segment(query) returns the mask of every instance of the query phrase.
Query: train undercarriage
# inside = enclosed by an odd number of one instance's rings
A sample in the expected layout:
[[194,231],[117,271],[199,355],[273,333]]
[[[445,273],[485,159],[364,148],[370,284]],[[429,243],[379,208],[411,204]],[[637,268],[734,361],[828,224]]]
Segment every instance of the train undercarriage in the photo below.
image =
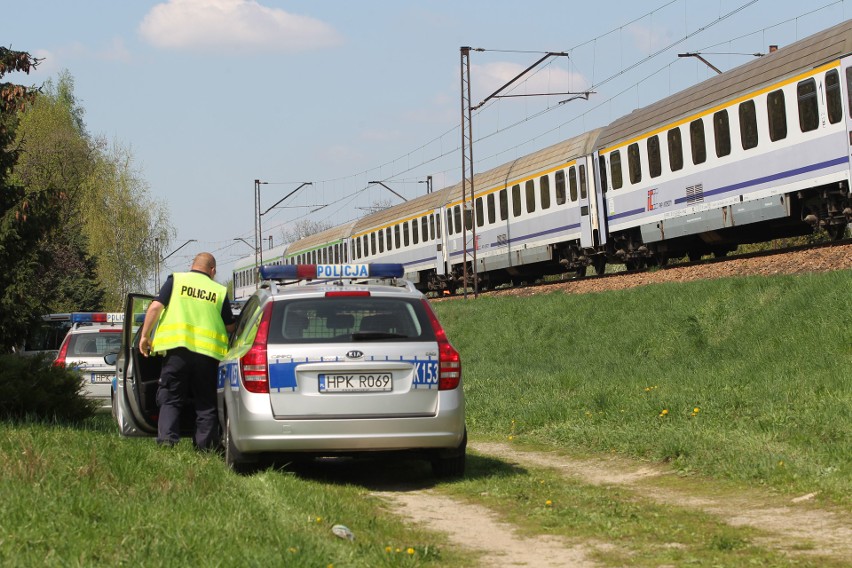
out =
[[[447,275],[439,275],[433,270],[423,272],[420,279],[423,291],[454,294],[461,290],[483,290],[535,281],[547,275],[568,274],[584,277],[590,273],[603,274],[609,264],[622,264],[629,270],[640,270],[649,267],[666,265],[670,260],[686,258],[694,262],[705,256],[724,257],[742,245],[814,235],[823,231],[828,239],[837,240],[843,238],[852,222],[852,199],[847,182],[803,190],[757,202],[751,209],[729,205],[702,215],[711,217],[709,229],[702,232],[667,236],[661,222],[652,230],[637,227],[611,233],[607,244],[598,248],[582,247],[578,240],[549,245],[547,255],[525,263],[518,258],[515,265],[489,269],[483,264],[475,275],[472,261],[468,261],[467,280],[461,264],[455,265]],[[659,235],[654,234],[653,230],[659,230]]]

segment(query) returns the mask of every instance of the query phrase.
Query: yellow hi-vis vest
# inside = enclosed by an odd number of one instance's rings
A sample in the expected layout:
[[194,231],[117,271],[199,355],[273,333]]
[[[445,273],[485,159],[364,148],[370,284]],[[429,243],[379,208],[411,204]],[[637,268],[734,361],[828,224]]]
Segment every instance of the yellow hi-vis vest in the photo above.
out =
[[194,272],[186,272],[173,274],[173,288],[169,302],[159,320],[152,342],[152,352],[161,353],[173,348],[184,347],[192,351],[209,356],[221,361],[227,353],[228,338],[226,328],[221,316],[223,303],[226,299],[227,289],[213,280],[205,274]]

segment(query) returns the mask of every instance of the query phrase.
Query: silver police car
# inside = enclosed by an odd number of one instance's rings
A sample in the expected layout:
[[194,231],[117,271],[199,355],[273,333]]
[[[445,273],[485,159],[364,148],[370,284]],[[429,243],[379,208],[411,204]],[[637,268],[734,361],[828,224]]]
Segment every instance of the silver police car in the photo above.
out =
[[67,367],[75,370],[82,376],[84,384],[83,393],[85,397],[97,401],[101,410],[109,410],[112,385],[116,377],[115,356],[120,349],[123,314],[100,312],[75,312],[70,315],[71,328],[67,333],[59,349],[54,365]]
[[226,463],[236,471],[245,471],[276,458],[367,455],[373,452],[403,452],[428,460],[436,477],[462,476],[465,468],[466,436],[460,354],[454,349],[424,296],[409,282],[402,279],[403,265],[360,264],[356,265],[285,265],[260,267],[263,286],[245,303],[226,358],[219,366],[219,414]]

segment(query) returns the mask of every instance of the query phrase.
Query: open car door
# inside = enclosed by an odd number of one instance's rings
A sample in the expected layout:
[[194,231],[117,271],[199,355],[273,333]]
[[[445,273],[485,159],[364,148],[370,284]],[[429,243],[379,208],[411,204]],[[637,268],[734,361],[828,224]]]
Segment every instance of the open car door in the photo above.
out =
[[113,390],[113,415],[118,423],[121,434],[127,436],[149,436],[156,435],[157,429],[158,407],[156,401],[157,386],[163,357],[153,355],[143,358],[138,349],[139,335],[147,310],[153,300],[153,296],[138,294],[128,294],[125,306],[121,348],[116,363],[116,384]]

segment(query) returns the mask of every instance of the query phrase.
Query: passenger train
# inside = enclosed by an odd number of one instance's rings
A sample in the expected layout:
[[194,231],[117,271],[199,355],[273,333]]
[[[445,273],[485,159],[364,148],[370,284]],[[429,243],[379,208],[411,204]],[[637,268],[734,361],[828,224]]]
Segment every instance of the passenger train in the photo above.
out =
[[[852,217],[852,194],[850,190],[850,148],[852,144],[852,19],[684,90],[598,128],[474,176],[474,196],[464,203],[462,182],[262,253],[264,264],[402,262],[407,276],[423,291],[454,291],[476,276],[480,288],[569,271],[584,276],[589,267],[602,274],[610,262],[637,268],[687,256],[693,260],[707,254],[724,255],[743,244],[805,234],[820,228],[840,239]],[[257,286],[254,255],[238,262],[233,273],[236,300],[251,294]]]

